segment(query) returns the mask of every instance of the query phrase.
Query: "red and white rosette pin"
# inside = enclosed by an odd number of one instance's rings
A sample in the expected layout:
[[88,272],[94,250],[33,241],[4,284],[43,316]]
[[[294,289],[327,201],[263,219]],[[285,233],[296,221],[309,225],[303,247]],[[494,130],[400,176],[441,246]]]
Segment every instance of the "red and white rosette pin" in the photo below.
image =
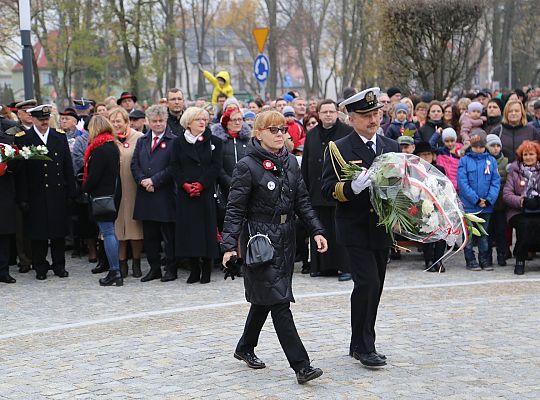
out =
[[265,160],[264,159],[263,164],[264,169],[269,170],[273,170],[275,166],[273,162],[269,160]]
[[164,149],[166,148],[166,143],[164,142],[163,141],[160,145],[161,148]]
[[197,140],[201,142],[204,140],[204,137],[201,135],[197,137]]
[[123,147],[127,149],[128,147],[129,149],[130,145],[128,142],[124,142],[123,145]]

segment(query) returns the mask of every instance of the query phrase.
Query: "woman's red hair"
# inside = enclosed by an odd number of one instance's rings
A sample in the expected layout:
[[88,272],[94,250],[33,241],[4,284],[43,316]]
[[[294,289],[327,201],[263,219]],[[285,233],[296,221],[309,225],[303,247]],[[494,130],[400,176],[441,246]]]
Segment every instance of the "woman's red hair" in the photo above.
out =
[[540,145],[537,141],[526,140],[521,143],[521,145],[517,148],[516,153],[518,160],[522,162],[523,160],[523,153],[528,152],[535,152],[540,160]]

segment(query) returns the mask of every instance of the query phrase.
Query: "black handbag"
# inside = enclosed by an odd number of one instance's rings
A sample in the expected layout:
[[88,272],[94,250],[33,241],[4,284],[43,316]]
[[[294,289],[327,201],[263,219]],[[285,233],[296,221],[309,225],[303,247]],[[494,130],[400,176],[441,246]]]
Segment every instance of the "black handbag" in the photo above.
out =
[[268,236],[258,232],[254,235],[252,235],[248,224],[248,230],[250,238],[249,239],[247,245],[245,260],[246,266],[249,268],[259,268],[270,264],[274,259],[274,248],[270,239]]
[[93,217],[97,220],[104,218],[109,218],[115,215],[117,211],[116,209],[115,198],[116,191],[118,180],[118,175],[117,175],[114,188],[114,193],[111,195],[96,197],[91,197],[90,200],[91,210]]

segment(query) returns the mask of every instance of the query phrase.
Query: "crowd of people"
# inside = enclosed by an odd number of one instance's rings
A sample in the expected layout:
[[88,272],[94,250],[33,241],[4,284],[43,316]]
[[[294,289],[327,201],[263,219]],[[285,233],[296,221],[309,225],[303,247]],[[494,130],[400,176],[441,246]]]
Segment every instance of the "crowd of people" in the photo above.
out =
[[[0,221],[0,282],[15,283],[8,266],[18,264],[20,274],[34,269],[38,280],[46,279],[50,269],[59,277],[66,277],[66,237],[76,256],[87,255],[93,273],[109,273],[99,281],[103,285],[121,285],[130,274],[144,282],[159,279],[164,282],[176,280],[179,265],[191,270],[187,283],[209,283],[214,264],[219,264],[225,217],[235,169],[239,161],[252,151],[254,124],[261,113],[275,111],[284,117],[284,148],[296,157],[313,209],[324,227],[329,246],[326,253],[321,253],[305,222],[295,216],[295,261],[302,261],[302,273],[318,276],[335,276],[342,281],[352,279],[346,252],[336,239],[335,202],[323,195],[321,179],[326,146],[353,133],[347,110],[332,99],[306,99],[294,90],[274,100],[264,101],[258,97],[244,103],[236,99],[227,73],[212,74],[204,70],[204,76],[215,86],[211,99],[186,100],[182,90],[173,87],[159,103],[146,108],[139,105],[136,94],[124,92],[117,98],[108,97],[102,103],[83,98],[73,100],[73,106],[59,112],[54,105],[38,105],[35,100],[27,100],[1,107],[0,142],[19,146],[43,144],[48,148],[50,161],[9,162],[0,169],[0,205],[7,216]],[[479,213],[491,235],[470,242],[465,251],[466,267],[471,270],[493,270],[492,247],[496,249],[497,263],[502,266],[515,255],[515,274],[523,274],[526,260],[533,256],[537,245],[534,240],[540,214],[540,88],[493,94],[484,90],[457,99],[435,100],[428,95],[404,97],[398,87],[392,87],[377,97],[380,104],[377,134],[397,142],[401,151],[416,154],[437,166],[453,183],[466,211]],[[444,272],[444,265],[432,266],[445,247],[425,246],[424,256],[427,270]],[[93,215],[94,201],[104,196],[114,196],[114,212],[99,216]],[[346,88],[343,99],[357,93],[353,88]],[[390,257],[398,260],[402,255],[393,247]],[[513,229],[516,229],[516,244],[511,252]],[[148,265],[140,263],[144,252]],[[474,253],[474,245],[478,246],[478,260]],[[51,262],[46,259],[50,246]]]

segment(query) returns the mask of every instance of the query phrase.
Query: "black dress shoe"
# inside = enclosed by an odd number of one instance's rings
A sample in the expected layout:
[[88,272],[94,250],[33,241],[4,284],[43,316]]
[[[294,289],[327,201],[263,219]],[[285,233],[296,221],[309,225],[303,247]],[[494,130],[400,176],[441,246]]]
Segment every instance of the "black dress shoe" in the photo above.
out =
[[170,271],[166,271],[164,276],[161,278],[161,282],[168,282],[173,281],[177,279],[177,273]]
[[363,353],[353,352],[353,357],[361,362],[361,364],[368,368],[380,368],[386,365],[386,361],[379,356],[376,352],[367,353]]
[[[354,357],[354,358],[359,360],[358,354],[360,353],[350,351],[349,354],[350,357]],[[384,354],[380,353],[379,353],[376,349],[375,352],[382,360],[386,360],[387,358]]]
[[104,264],[98,264],[96,267],[91,270],[92,274],[98,274],[102,273],[110,271],[109,270],[109,266]]
[[161,266],[158,270],[158,268],[152,268],[142,279],[141,277],[141,282],[148,282],[153,280],[162,278]]
[[88,261],[90,263],[95,263],[99,260],[96,258],[89,258]]
[[16,283],[16,279],[15,279],[7,273],[5,274],[0,275],[0,282],[7,283],[9,284]]
[[310,275],[310,277],[320,277],[321,275],[321,273],[319,272],[311,272]]
[[31,268],[30,265],[25,265],[19,264],[19,273],[27,273],[29,272]]
[[69,276],[69,272],[64,269],[60,269],[62,270],[58,270],[54,271],[54,274],[59,277],[61,278],[65,278]]
[[45,273],[36,273],[36,279],[39,280],[46,280],[47,278],[47,274]]
[[350,273],[342,272],[338,277],[338,281],[341,282],[352,280],[352,275]]
[[245,352],[235,351],[234,355],[234,359],[235,358],[239,360],[243,360],[248,366],[249,367],[253,369],[262,369],[266,367],[265,363],[260,360],[255,354],[254,352]]
[[323,374],[322,370],[318,368],[314,368],[311,366],[309,366],[304,368],[297,372],[296,373],[297,380],[299,384],[303,384],[311,380],[315,379],[319,377]]
[[110,270],[107,276],[104,278],[99,279],[99,282],[100,286],[110,286],[114,285],[119,286],[123,286],[123,279],[120,271],[118,270]]

